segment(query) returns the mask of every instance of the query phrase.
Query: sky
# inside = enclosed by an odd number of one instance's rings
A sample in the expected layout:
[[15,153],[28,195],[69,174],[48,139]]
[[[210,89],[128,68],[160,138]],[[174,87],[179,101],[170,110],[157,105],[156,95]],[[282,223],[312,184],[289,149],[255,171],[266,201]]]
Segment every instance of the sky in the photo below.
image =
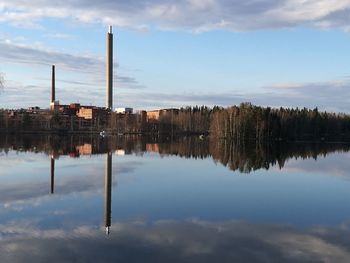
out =
[[350,0],[170,0],[123,0],[59,0],[0,0],[0,72],[3,76],[5,85],[0,91],[0,108],[26,108],[32,106],[49,107],[52,63],[56,65],[56,98],[63,104],[78,102],[85,105],[105,106],[105,69],[106,35],[109,25],[113,25],[114,41],[114,107],[131,107],[135,109],[157,109],[167,107],[178,107],[191,105],[226,106],[247,102],[262,106],[281,107],[317,107],[321,110],[350,113],[350,49]]

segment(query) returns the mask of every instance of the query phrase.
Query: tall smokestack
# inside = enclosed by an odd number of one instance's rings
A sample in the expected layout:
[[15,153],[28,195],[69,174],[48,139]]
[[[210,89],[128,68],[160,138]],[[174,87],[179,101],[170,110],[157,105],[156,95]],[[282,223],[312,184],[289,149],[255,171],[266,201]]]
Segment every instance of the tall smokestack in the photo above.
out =
[[54,103],[55,101],[55,65],[52,65],[52,76],[51,91],[51,103]]
[[112,26],[109,26],[109,30],[107,34],[107,46],[106,75],[106,108],[112,110],[113,104],[113,39]]

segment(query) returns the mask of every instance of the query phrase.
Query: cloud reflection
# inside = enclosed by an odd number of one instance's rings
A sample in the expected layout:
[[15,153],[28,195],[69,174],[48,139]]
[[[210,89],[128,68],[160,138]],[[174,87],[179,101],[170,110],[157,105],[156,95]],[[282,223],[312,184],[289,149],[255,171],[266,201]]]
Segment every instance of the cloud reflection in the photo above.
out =
[[34,262],[176,262],[347,262],[350,257],[349,247],[350,240],[344,237],[349,236],[348,224],[332,228],[323,227],[301,230],[286,225],[263,225],[232,221],[217,223],[193,220],[191,221],[159,221],[151,223],[124,223],[114,224],[111,235],[107,238],[97,226],[81,226],[63,231],[54,229],[43,230],[34,225],[23,227],[14,223],[7,225],[0,225],[0,251],[3,262]]
[[339,153],[329,155],[323,158],[318,158],[315,160],[309,159],[300,161],[296,160],[290,160],[286,163],[281,172],[285,173],[296,172],[302,173],[306,173],[310,174],[310,173],[330,176],[334,176],[349,180],[350,179],[349,166],[350,154],[348,152],[339,154]]
[[[47,181],[37,180],[26,181],[25,185],[17,181],[0,185],[0,198],[2,210],[0,213],[5,212],[5,209],[21,210],[25,207],[32,206],[38,206],[38,205],[51,200],[49,197],[50,189],[50,182],[48,182],[50,174],[49,168],[47,171]],[[104,180],[104,165],[90,167],[88,172],[83,168],[83,164],[76,164],[75,167],[68,166],[69,170],[74,169],[68,176],[61,176],[55,179],[55,195],[67,196],[74,193],[85,194],[90,196],[98,192],[102,191]],[[113,174],[116,175],[131,173],[140,166],[143,162],[131,161],[118,164],[118,166],[114,167]],[[60,168],[63,169],[68,167],[66,166]],[[79,173],[83,173],[83,176],[80,176]],[[113,185],[117,184],[116,180]],[[21,180],[21,178],[17,178],[17,180]]]

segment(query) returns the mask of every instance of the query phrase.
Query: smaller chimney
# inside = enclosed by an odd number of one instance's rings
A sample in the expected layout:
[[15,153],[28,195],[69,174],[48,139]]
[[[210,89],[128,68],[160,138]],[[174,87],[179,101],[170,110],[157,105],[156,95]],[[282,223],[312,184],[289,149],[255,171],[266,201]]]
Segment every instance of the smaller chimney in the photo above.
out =
[[52,76],[51,91],[51,103],[54,103],[55,101],[55,65],[52,65]]

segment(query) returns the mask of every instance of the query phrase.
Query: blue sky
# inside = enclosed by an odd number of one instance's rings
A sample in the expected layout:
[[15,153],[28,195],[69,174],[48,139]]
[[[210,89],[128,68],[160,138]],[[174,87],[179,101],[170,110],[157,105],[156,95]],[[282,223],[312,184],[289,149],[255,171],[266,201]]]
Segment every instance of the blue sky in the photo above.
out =
[[94,1],[90,0],[35,0],[31,1],[17,0],[0,1],[0,72],[4,75],[5,87],[0,92],[0,108],[10,108],[27,107],[37,105],[45,109],[49,106],[51,65],[56,64],[57,88],[56,98],[62,103],[76,102],[104,106],[105,96],[105,35],[109,24],[114,25],[115,71],[114,107],[132,107],[136,109],[150,109],[191,105],[226,106],[248,101],[258,105],[277,107],[309,107],[338,112],[350,112],[349,48],[350,44],[350,0],[245,0],[181,0],[177,1],[163,0],[146,1],[136,0],[125,1],[109,0]]

